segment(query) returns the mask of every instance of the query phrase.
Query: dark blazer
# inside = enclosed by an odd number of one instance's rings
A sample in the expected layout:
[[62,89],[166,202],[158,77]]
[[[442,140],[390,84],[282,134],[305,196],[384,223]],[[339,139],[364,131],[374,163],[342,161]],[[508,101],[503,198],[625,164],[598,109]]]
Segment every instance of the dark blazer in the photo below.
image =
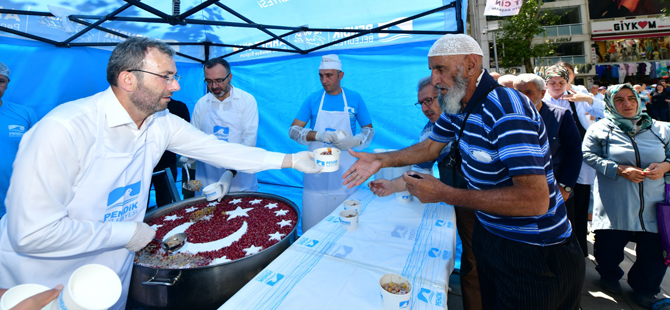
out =
[[581,137],[571,112],[564,108],[543,101],[542,106],[539,112],[545,124],[546,129],[551,150],[553,169],[557,182],[573,188],[579,175],[583,158],[581,148]]

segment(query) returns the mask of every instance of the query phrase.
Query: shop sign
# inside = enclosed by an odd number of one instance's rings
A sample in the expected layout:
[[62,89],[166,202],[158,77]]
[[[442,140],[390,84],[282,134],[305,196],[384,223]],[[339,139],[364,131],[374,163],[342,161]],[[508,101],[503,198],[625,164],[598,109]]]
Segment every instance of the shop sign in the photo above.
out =
[[635,19],[615,20],[591,22],[591,34],[612,34],[638,32],[646,32],[652,30],[665,30],[670,29],[670,19],[650,18],[639,18]]

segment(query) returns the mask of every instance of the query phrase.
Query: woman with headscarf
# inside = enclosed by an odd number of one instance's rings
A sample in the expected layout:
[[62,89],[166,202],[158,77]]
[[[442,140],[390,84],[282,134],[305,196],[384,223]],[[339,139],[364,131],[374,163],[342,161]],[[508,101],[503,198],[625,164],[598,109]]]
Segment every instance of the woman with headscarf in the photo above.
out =
[[625,272],[618,266],[624,259],[624,248],[629,241],[636,241],[636,260],[628,273],[628,282],[634,291],[636,303],[649,308],[655,301],[666,270],[656,217],[656,203],[664,200],[664,174],[670,170],[670,128],[657,122],[641,110],[640,97],[630,84],[621,84],[608,87],[606,94],[606,103],[605,118],[590,127],[587,132],[582,146],[584,161],[597,171],[594,193],[594,207],[592,229],[595,233],[594,255],[597,262],[596,269],[601,277],[600,284],[605,291],[621,294],[621,287],[619,281]]

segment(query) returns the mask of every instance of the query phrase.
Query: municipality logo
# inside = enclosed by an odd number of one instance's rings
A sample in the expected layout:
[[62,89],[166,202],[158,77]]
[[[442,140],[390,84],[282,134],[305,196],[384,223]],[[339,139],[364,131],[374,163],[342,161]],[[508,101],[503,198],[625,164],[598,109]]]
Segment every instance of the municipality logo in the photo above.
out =
[[22,137],[26,131],[26,130],[25,126],[19,125],[8,125],[9,138],[10,137]]
[[111,191],[108,197],[106,213],[103,218],[103,222],[114,221],[122,221],[135,215],[139,212],[138,204],[139,202],[139,197],[141,189],[141,181],[127,186],[119,187]]
[[[389,42],[400,39],[405,38],[410,38],[413,36],[409,34],[395,34],[389,37],[390,33],[379,33],[379,41],[384,42]],[[387,28],[384,30],[395,30],[412,31],[413,25],[411,20],[404,22]],[[398,18],[393,20],[386,23],[379,23],[379,28],[387,24],[393,23],[404,18]]]
[[213,132],[213,133],[219,140],[228,141],[229,131],[229,127],[215,126],[214,125]]

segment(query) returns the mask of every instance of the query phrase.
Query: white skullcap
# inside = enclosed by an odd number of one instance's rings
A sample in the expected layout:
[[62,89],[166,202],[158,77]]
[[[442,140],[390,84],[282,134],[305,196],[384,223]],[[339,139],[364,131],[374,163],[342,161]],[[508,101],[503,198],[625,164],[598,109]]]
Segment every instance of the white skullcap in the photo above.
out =
[[342,71],[342,66],[340,61],[337,55],[333,54],[328,55],[322,56],[322,60],[318,70],[322,70],[333,69],[335,70]]
[[9,69],[4,63],[0,62],[0,75],[3,75],[9,78],[10,71]]
[[474,54],[483,56],[482,50],[479,44],[470,36],[463,34],[446,34],[437,40],[432,46],[429,51],[428,57],[437,56],[464,55]]

